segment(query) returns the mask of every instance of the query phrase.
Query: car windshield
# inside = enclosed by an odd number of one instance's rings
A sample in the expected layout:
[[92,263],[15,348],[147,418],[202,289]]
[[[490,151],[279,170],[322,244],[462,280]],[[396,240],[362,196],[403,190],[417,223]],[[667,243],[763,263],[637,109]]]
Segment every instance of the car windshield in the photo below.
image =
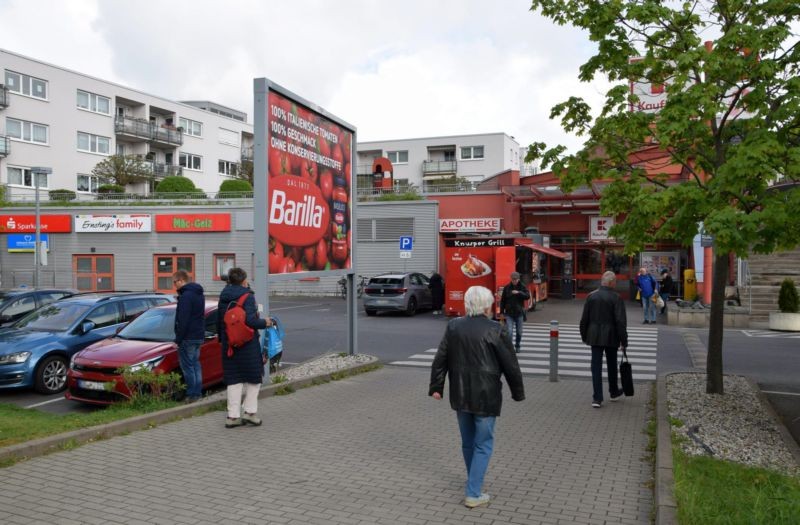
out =
[[398,285],[402,283],[402,278],[386,277],[375,277],[370,280],[370,284],[385,285]]
[[163,309],[158,308],[146,311],[133,320],[118,333],[118,337],[128,339],[169,342],[175,339],[175,308]]
[[14,326],[18,328],[47,331],[62,331],[66,330],[89,309],[92,305],[74,303],[52,303],[33,312],[19,320]]

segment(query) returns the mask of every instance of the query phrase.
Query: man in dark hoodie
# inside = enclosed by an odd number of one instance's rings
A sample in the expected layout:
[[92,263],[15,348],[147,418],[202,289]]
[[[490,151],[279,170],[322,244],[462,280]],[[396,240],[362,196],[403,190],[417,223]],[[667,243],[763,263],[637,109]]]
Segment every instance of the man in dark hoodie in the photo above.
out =
[[202,372],[199,357],[200,349],[205,337],[205,304],[204,291],[201,285],[191,281],[187,271],[179,270],[173,274],[173,283],[176,288],[178,296],[175,320],[175,342],[178,346],[178,352],[180,364],[187,385],[186,402],[194,402],[201,398],[202,390]]

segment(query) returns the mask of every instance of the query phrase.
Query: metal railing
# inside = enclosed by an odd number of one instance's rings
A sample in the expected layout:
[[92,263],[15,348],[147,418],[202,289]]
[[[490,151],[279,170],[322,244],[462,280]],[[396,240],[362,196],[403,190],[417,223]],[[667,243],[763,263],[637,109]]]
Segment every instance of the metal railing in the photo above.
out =
[[9,92],[8,88],[4,85],[0,84],[0,109],[3,109],[9,106],[9,98],[8,94]]
[[155,178],[163,178],[169,176],[178,176],[182,175],[183,167],[178,165],[166,164],[162,163],[150,162],[146,162],[152,172]]
[[124,116],[117,116],[115,119],[115,133],[128,135],[144,139],[148,141],[159,142],[174,145],[183,145],[183,131],[179,129],[167,128],[142,119]]
[[11,142],[7,136],[0,135],[0,157],[5,157],[9,155],[10,151],[10,144]]
[[250,147],[242,147],[241,150],[241,160],[244,162],[248,161],[252,162],[254,159],[254,150],[253,146],[248,146]]
[[422,162],[422,170],[423,176],[428,175],[455,174],[457,170],[457,161],[429,161],[427,160]]

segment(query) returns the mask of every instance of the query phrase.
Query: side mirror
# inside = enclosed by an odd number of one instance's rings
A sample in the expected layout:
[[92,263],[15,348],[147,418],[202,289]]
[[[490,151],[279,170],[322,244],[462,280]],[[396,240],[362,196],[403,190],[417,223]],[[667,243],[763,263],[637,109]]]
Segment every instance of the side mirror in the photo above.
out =
[[13,317],[9,315],[2,314],[1,316],[0,314],[0,323],[5,323],[9,322],[13,320]]
[[81,334],[84,334],[89,332],[94,329],[96,326],[95,322],[90,321],[86,321],[81,324],[80,329]]

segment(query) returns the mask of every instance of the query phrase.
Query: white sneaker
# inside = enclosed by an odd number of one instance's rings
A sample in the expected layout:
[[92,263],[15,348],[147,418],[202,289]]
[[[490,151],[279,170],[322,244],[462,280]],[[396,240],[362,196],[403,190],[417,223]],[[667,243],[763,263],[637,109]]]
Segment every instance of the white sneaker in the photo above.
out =
[[469,508],[474,508],[484,506],[488,506],[490,500],[490,496],[486,493],[482,493],[478,498],[467,497],[465,498],[464,505]]

